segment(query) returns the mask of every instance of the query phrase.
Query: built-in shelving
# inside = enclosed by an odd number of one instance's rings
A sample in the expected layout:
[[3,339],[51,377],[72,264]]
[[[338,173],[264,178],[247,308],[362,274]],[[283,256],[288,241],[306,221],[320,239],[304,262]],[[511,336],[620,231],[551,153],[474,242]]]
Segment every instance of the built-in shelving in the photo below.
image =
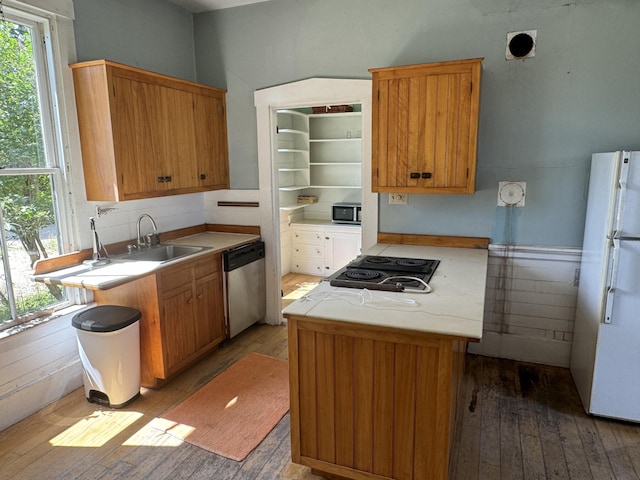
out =
[[[319,219],[330,219],[330,204],[342,201],[357,202],[361,201],[362,168],[362,112],[329,113],[325,114],[309,114],[296,110],[284,109],[277,111],[277,153],[280,199],[280,209],[284,211],[293,211],[307,209],[305,214]],[[297,204],[297,197],[301,194],[318,196],[318,202],[309,204]]]

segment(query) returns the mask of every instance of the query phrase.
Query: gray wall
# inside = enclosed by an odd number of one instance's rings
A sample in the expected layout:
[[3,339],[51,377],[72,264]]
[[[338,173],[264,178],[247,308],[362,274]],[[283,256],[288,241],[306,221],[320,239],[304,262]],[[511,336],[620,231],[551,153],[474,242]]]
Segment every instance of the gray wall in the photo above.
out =
[[[640,49],[640,2],[633,0],[379,0],[274,0],[263,3],[194,15],[195,46],[198,81],[228,89],[228,117],[232,189],[258,188],[257,145],[253,96],[254,90],[316,76],[327,77],[371,78],[367,68],[467,58],[484,57],[478,160],[477,192],[472,196],[411,195],[407,206],[388,206],[388,195],[380,195],[380,231],[409,233],[487,236],[495,243],[553,246],[581,246],[588,170],[591,152],[640,148]],[[537,57],[523,61],[504,61],[507,31],[538,29]],[[527,181],[526,207],[512,211],[496,206],[498,182],[506,180]]]
[[188,80],[195,80],[195,70],[193,27],[193,15],[185,10],[165,0],[74,0],[75,18],[74,24],[78,61],[105,59]]

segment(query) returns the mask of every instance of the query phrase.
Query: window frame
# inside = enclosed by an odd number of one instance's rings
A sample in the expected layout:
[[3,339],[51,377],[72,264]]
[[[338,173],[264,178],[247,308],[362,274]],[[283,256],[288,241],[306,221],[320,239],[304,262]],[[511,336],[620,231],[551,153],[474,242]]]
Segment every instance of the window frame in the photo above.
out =
[[[76,105],[69,102],[73,91],[70,72],[64,71],[68,64],[76,61],[75,44],[73,32],[73,5],[71,0],[0,0],[3,17],[10,21],[23,24],[33,29],[33,50],[38,98],[42,129],[46,166],[33,168],[6,168],[1,171],[1,176],[50,174],[55,199],[54,203],[55,213],[59,235],[59,252],[63,254],[75,250],[78,243],[73,196],[74,185],[71,176],[71,163],[72,152],[79,152],[79,142],[76,135],[70,135],[73,125],[68,124]],[[66,299],[45,310],[60,310],[72,304],[85,303],[87,297],[74,289],[66,289]],[[23,316],[3,322],[0,332],[5,332],[13,327],[29,323],[30,316]]]

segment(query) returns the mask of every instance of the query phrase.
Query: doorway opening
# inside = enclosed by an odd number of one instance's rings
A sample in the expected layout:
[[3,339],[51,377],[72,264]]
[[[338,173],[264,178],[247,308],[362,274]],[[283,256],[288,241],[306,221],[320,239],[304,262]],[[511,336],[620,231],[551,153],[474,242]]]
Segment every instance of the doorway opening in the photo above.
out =
[[[300,261],[315,255],[323,259],[299,267],[316,269],[320,276],[326,276],[342,261],[341,256],[347,241],[357,241],[357,248],[368,249],[377,242],[378,203],[377,194],[371,193],[371,80],[323,79],[315,78],[255,91],[254,97],[257,110],[258,150],[260,177],[260,213],[271,220],[262,222],[266,247],[267,285],[267,323],[278,324],[282,321],[281,308],[282,274],[291,268],[294,229],[301,235],[323,235],[314,247],[313,240],[302,243],[302,248],[309,250],[295,257]],[[330,205],[341,202],[362,204],[361,226],[337,232],[335,242],[324,233],[332,228]],[[314,113],[314,109],[332,107],[343,110],[338,112],[327,111]],[[305,143],[309,153],[304,153]],[[338,235],[351,234],[348,238]]]

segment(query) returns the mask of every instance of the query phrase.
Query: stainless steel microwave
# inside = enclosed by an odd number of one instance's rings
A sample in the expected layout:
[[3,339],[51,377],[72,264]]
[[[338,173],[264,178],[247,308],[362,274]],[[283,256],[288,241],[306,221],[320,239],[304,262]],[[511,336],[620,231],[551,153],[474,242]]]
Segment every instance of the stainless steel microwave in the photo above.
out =
[[332,222],[334,223],[361,224],[361,203],[334,203],[332,206]]

